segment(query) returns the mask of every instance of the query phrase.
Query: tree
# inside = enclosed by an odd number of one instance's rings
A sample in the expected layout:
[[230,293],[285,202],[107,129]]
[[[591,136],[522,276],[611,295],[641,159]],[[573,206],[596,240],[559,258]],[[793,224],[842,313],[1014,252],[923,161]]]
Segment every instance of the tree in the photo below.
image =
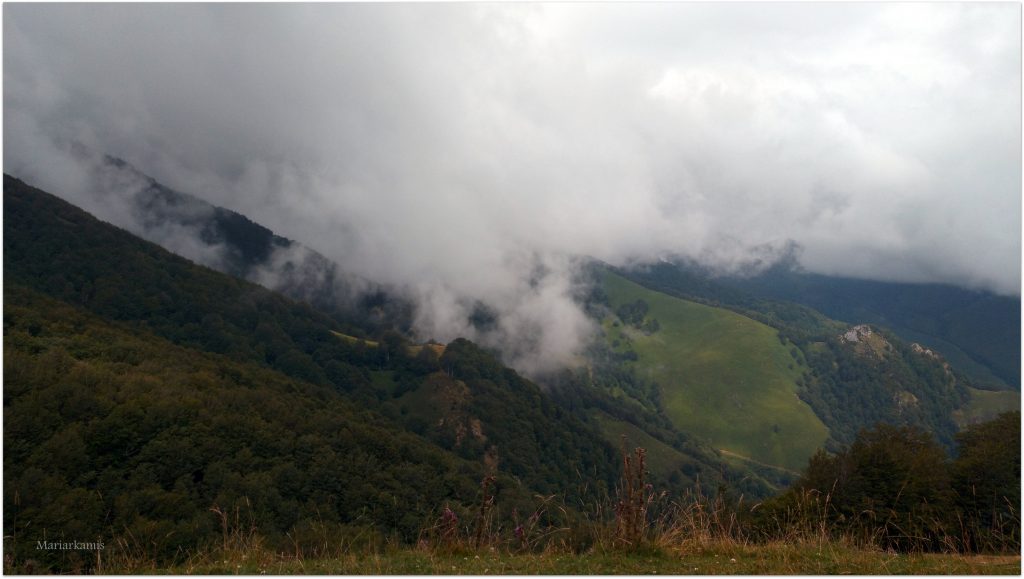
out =
[[956,505],[961,513],[967,535],[968,547],[979,551],[1008,549],[1020,551],[1020,499],[1021,493],[1020,412],[1008,412],[987,423],[972,425],[958,435],[959,454],[952,464],[951,479]]
[[810,520],[825,521],[833,534],[851,534],[880,540],[884,547],[902,551],[941,548],[949,522],[948,513],[951,500],[947,458],[942,448],[931,434],[914,427],[896,427],[879,423],[874,429],[860,431],[851,446],[832,455],[820,450],[810,459],[808,467],[792,489],[768,503],[759,518],[763,522],[782,517],[792,522],[794,506],[806,505],[798,515]]

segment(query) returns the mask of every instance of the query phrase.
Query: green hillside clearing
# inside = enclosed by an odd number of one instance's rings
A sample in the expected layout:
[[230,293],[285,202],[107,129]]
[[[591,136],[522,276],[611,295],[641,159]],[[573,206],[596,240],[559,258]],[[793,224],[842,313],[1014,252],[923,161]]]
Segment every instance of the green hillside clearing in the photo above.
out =
[[972,398],[965,406],[953,413],[953,417],[959,427],[963,428],[969,425],[990,420],[1002,413],[1020,409],[1020,393],[1015,391],[991,391],[968,388]]
[[[438,358],[444,354],[445,350],[445,345],[436,343],[428,343],[424,344],[415,344],[407,346],[407,354],[412,357],[418,356],[424,348],[428,348],[434,352]],[[348,343],[354,345],[363,342],[367,347],[376,348],[379,346],[379,342],[372,340],[360,338],[332,330],[330,333]]]
[[646,319],[657,319],[659,329],[649,335],[608,316],[602,325],[608,342],[619,353],[634,351],[639,358],[634,364],[639,375],[660,385],[666,413],[678,429],[707,438],[717,448],[764,463],[791,469],[802,469],[815,450],[824,444],[829,432],[809,406],[798,398],[796,380],[801,372],[800,363],[780,341],[776,330],[728,310],[706,306],[652,291],[610,272],[605,272],[603,282],[613,310],[642,298],[649,306]]
[[628,451],[636,447],[642,447],[647,451],[648,463],[653,474],[666,477],[683,467],[691,461],[686,456],[670,446],[658,440],[638,427],[628,422],[616,419],[603,412],[597,411],[595,417],[607,439],[619,449],[624,443]]
[[364,343],[369,347],[375,348],[379,346],[378,342],[371,340],[360,338],[335,331],[331,331],[332,334],[350,344],[356,344],[360,342]]

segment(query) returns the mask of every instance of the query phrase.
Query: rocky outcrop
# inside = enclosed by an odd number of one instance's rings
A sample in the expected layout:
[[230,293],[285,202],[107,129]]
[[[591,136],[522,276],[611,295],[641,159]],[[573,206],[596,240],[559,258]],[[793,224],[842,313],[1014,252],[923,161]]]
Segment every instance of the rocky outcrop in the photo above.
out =
[[840,342],[853,345],[855,351],[861,354],[877,356],[881,358],[886,358],[889,354],[893,352],[893,346],[880,334],[876,332],[867,324],[861,324],[852,327],[839,337]]

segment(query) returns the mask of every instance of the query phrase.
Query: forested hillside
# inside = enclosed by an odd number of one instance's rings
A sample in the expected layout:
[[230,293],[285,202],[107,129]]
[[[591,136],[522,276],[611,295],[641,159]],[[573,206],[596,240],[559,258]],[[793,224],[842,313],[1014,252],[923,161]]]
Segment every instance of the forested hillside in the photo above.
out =
[[887,327],[907,342],[917,342],[939,351],[979,387],[987,389],[1020,389],[1020,298],[935,284],[902,284],[824,276],[775,269],[751,278],[723,278],[723,283],[765,298],[795,302],[811,307],[835,319],[853,324],[868,323]]
[[99,199],[120,209],[113,212],[131,232],[196,262],[227,274],[254,282],[292,298],[305,302],[339,319],[377,330],[389,328],[408,329],[413,313],[413,304],[399,297],[388,288],[348,272],[315,250],[279,235],[241,214],[212,204],[196,196],[167,187],[121,159],[104,155],[86,164],[96,186]]
[[[959,488],[979,488],[976,474],[1001,451],[990,433],[957,435],[952,413],[971,398],[964,378],[933,352],[864,326],[851,330],[802,306],[780,303],[730,311],[653,292],[603,269],[585,307],[602,322],[603,335],[587,353],[587,365],[546,377],[547,392],[500,363],[497,356],[462,338],[448,344],[413,344],[399,332],[325,313],[246,281],[200,266],[101,221],[47,193],[4,176],[5,532],[13,556],[24,562],[37,540],[112,540],[121,554],[135,552],[168,564],[226,541],[259,535],[260,548],[315,553],[325,544],[414,543],[425,536],[447,542],[467,532],[501,535],[528,513],[535,528],[561,528],[573,549],[590,548],[610,516],[619,521],[632,501],[654,501],[656,487],[675,494],[711,492],[717,509],[783,489],[827,435],[837,463],[812,459],[810,475],[842,461],[875,421],[921,428],[949,449],[974,447],[950,474]],[[1006,512],[996,529],[974,512],[991,506],[978,497],[955,504],[972,518],[972,539],[1001,550],[1020,535],[1006,535]],[[71,553],[34,554],[47,569],[88,570],[98,564]],[[652,485],[623,499],[633,445],[649,449],[636,455]],[[998,480],[986,491],[998,498],[1013,480]],[[725,419],[754,429],[714,430]],[[683,516],[678,503],[662,512]],[[673,382],[672,371],[685,373],[685,381]],[[723,394],[734,415],[720,408]],[[749,532],[762,532],[755,516]],[[929,532],[948,533],[946,522]]]
[[[256,526],[272,545],[310,548],[326,537],[340,540],[391,534],[410,542],[439,506],[449,502],[455,509],[474,502],[485,469],[481,463],[461,459],[399,428],[394,422],[345,398],[334,386],[292,378],[263,366],[176,345],[147,331],[113,323],[9,281],[5,284],[4,345],[4,421],[5,535],[15,538],[7,551],[37,559],[48,554],[34,551],[38,539],[111,542],[114,537],[131,538],[132,546],[164,561],[209,544],[221,537],[221,522],[211,509],[225,513],[233,526]],[[523,505],[530,490],[502,475],[496,486],[501,500]]]
[[[594,427],[559,409],[540,389],[465,340],[450,344],[439,359],[434,348],[413,348],[399,333],[385,332],[371,340],[344,338],[368,334],[263,288],[196,265],[96,219],[58,199],[5,176],[5,335],[8,351],[5,395],[7,504],[32,514],[4,519],[9,534],[30,520],[34,529],[78,529],[72,504],[86,496],[91,509],[80,530],[91,534],[104,525],[125,524],[134,512],[152,533],[192,533],[189,542],[210,539],[210,501],[229,509],[247,497],[269,532],[288,533],[299,520],[283,513],[296,504],[309,511],[334,510],[330,520],[398,534],[411,541],[430,510],[471,500],[485,471],[498,475],[497,490],[509,497],[555,492],[577,502],[584,492],[606,492],[620,469],[616,451]],[[417,493],[425,484],[431,490],[415,500],[387,493],[396,486]],[[341,501],[345,494],[370,488],[375,495]],[[55,452],[81,454],[70,461],[45,460]],[[510,498],[503,506],[528,508]]]
[[[491,356],[470,345],[449,348],[439,361],[431,359],[427,350],[410,357],[405,339],[398,333],[372,326],[367,329],[322,313],[308,305],[291,301],[263,288],[193,264],[118,229],[102,223],[67,203],[7,176],[5,183],[5,211],[18,219],[6,221],[5,244],[7,277],[112,319],[138,324],[176,343],[262,364],[297,378],[335,386],[361,404],[383,411],[409,428],[467,454],[472,448],[482,456],[493,445],[506,468],[523,461],[542,461],[562,475],[578,478],[577,468],[596,468],[609,451],[606,433],[599,434],[600,424],[593,421],[589,408],[604,404],[600,393],[583,395],[589,403],[562,411],[550,406],[537,388],[503,367]],[[482,419],[487,445],[459,436],[451,418],[441,427],[433,405],[417,403],[427,394],[414,392],[421,386],[435,390],[439,381],[428,376],[457,356],[463,362],[449,376],[457,381],[433,394],[442,397],[468,385],[469,393],[460,397],[458,413],[464,429],[469,419]],[[682,451],[689,456],[687,473],[680,481],[693,484],[699,472],[710,485],[724,476],[719,458],[692,444]],[[577,444],[562,457],[536,440],[557,440],[555,448],[581,435],[589,438],[603,450],[592,456],[580,455],[593,445]],[[524,392],[509,404],[497,404],[496,384],[502,389]],[[469,359],[489,369],[482,373],[465,369]],[[510,431],[525,422],[531,430],[512,436]],[[745,473],[726,469],[726,477],[739,481]],[[341,340],[337,333],[366,340]],[[534,449],[524,454],[524,443]],[[505,452],[506,443],[517,452]],[[547,488],[538,478],[529,480]],[[557,392],[559,400],[570,393]],[[617,448],[622,440],[611,442]]]

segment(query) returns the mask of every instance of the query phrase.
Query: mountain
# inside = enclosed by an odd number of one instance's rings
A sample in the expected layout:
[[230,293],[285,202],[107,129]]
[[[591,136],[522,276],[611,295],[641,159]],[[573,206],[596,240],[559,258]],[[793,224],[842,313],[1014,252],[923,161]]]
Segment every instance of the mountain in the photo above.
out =
[[94,195],[116,224],[175,253],[221,272],[257,283],[297,300],[307,302],[322,311],[356,323],[375,332],[390,328],[408,331],[413,315],[413,304],[399,296],[395,290],[353,274],[313,249],[279,235],[241,214],[212,204],[196,196],[169,188],[119,158],[96,154],[79,146],[74,150],[91,181]]
[[[99,196],[111,205],[121,203],[130,208],[132,219],[124,219],[137,234],[224,273],[250,280],[283,293],[329,315],[341,325],[340,334],[374,343],[391,329],[407,335],[413,307],[390,289],[352,275],[314,251],[281,236],[239,214],[212,205],[194,196],[178,192],[162,185],[125,162],[108,156],[96,158],[87,158]],[[721,457],[702,443],[692,441],[684,447],[677,442],[682,433],[661,431],[659,440],[676,445],[670,462],[676,466],[665,471],[664,475],[675,477],[677,487],[694,484],[698,479],[709,481],[722,477]],[[650,436],[652,416],[630,415],[610,430],[606,427],[613,418],[601,413],[583,415],[584,419],[595,422],[595,426],[614,447],[621,447],[623,428],[636,428],[636,424],[649,424],[643,436]],[[429,406],[403,403],[399,406],[418,409],[407,416],[418,429],[423,421],[439,421],[443,418],[424,416]],[[469,322],[486,334],[488,324],[493,325],[493,316],[479,306]],[[544,384],[555,399],[576,396],[565,393],[582,385],[555,387],[546,379]],[[613,406],[598,392],[582,394],[588,405]],[[757,483],[747,491],[757,494],[768,492],[769,486]],[[741,469],[726,476],[731,479],[744,480],[748,475]],[[366,400],[379,395],[364,391],[358,394]],[[360,296],[356,304],[339,294]]]
[[[474,500],[484,472],[498,476],[493,490],[503,506],[530,512],[534,493],[558,494],[578,505],[580,488],[609,489],[620,468],[617,452],[593,426],[559,409],[541,390],[469,342],[457,340],[438,357],[435,349],[413,345],[393,331],[377,342],[352,337],[366,332],[257,285],[200,266],[94,218],[62,200],[5,175],[4,188],[5,358],[5,501],[16,517],[5,518],[5,534],[32,539],[19,524],[81,532],[84,538],[123,523],[139,538],[188,535],[190,541],[212,540],[219,533],[208,510],[249,504],[264,533],[281,538],[313,523],[301,513],[325,513],[327,523],[369,528],[410,542],[445,501],[461,509]],[[471,425],[472,437],[459,437],[460,420]],[[442,399],[438,389],[455,392],[455,400]],[[433,416],[413,396],[435,405]],[[89,506],[79,516],[74,505]]]
[[771,487],[745,469],[725,465],[717,453],[681,433],[645,425],[651,414],[616,410],[617,402],[596,389],[574,390],[574,385],[546,392],[471,342],[461,339],[448,344],[414,344],[392,329],[371,340],[371,329],[326,313],[252,283],[203,267],[98,219],[56,197],[4,175],[5,469],[5,533],[28,550],[47,528],[65,538],[130,536],[157,550],[159,559],[173,559],[189,548],[218,540],[230,512],[237,533],[240,517],[280,548],[327,533],[337,541],[392,535],[411,543],[445,505],[471,521],[484,474],[496,476],[487,493],[505,513],[536,511],[536,495],[561,497],[568,517],[578,505],[610,495],[621,470],[622,433],[637,443],[652,443],[664,458],[652,480],[683,489],[700,481],[714,488],[725,483],[763,497]]
[[901,284],[844,278],[797,272],[783,268],[774,268],[760,275],[746,278],[724,277],[718,280],[722,285],[745,291],[755,296],[798,303],[811,307],[834,319],[854,324],[867,323],[888,328],[907,341],[917,342],[939,352],[970,378],[976,387],[991,390],[1020,389],[1021,345],[1021,303],[1019,298],[1003,296],[938,284]]
[[935,349],[902,340],[886,328],[861,324],[852,326],[829,318],[804,305],[763,298],[691,268],[662,263],[628,269],[604,268],[598,299],[606,307],[594,317],[601,321],[610,356],[653,383],[656,394],[630,395],[637,399],[654,400],[677,427],[712,442],[718,449],[789,470],[809,458],[816,443],[835,450],[852,442],[857,432],[880,423],[920,427],[932,433],[951,451],[957,431],[968,423],[993,418],[997,413],[1019,408],[1019,394],[979,391],[967,376]]
[[[876,422],[925,428],[950,449],[959,428],[1020,402],[1015,393],[978,391],[941,353],[874,326],[839,323],[806,306],[762,298],[706,280],[654,267],[627,271],[594,264],[584,309],[602,326],[579,366],[544,378],[543,389],[503,365],[495,355],[462,338],[447,344],[413,344],[384,317],[341,316],[190,261],[91,216],[65,201],[4,175],[5,465],[5,532],[19,550],[31,549],[37,533],[60,529],[60,538],[131,537],[163,561],[254,527],[276,548],[360,539],[414,542],[445,507],[468,522],[491,505],[510,513],[540,511],[535,496],[561,496],[564,517],[582,517],[575,506],[610,496],[622,471],[622,451],[635,444],[648,449],[650,481],[678,492],[699,485],[752,499],[787,487],[819,446],[839,449]],[[154,186],[134,198],[149,201],[145,212],[155,225],[161,216],[234,247],[238,276],[290,243],[251,221]],[[190,203],[206,216],[190,222],[180,215]],[[55,559],[46,563],[67,570],[86,563]]]

